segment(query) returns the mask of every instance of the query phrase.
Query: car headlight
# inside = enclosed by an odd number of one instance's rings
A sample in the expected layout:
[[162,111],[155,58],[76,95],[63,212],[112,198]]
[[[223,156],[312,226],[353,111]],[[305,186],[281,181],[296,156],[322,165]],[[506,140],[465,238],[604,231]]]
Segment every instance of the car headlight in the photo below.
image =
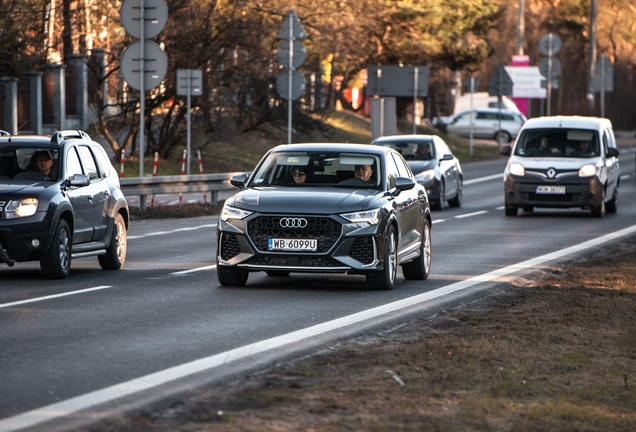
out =
[[370,225],[376,225],[379,221],[379,209],[376,210],[357,212],[345,214],[341,214],[342,217],[353,223],[367,223]]
[[579,177],[590,177],[595,175],[597,171],[597,167],[595,165],[591,164],[586,164],[579,169],[578,173]]
[[415,176],[416,181],[421,182],[427,181],[435,177],[435,171],[434,169],[430,169],[420,173],[416,175]]
[[37,198],[28,198],[20,200],[10,200],[5,209],[5,213],[6,219],[13,219],[32,216],[36,213],[39,202]]
[[220,215],[220,220],[224,222],[230,220],[240,220],[252,214],[252,211],[247,211],[226,205],[224,205]]
[[511,175],[520,176],[524,176],[525,174],[525,169],[523,165],[519,163],[512,163],[509,168],[509,171]]

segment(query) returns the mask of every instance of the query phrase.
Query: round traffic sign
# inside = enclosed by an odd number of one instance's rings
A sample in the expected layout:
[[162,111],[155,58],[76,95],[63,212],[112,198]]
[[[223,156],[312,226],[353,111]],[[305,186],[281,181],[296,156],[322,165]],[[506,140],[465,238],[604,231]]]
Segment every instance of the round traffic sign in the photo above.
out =
[[167,59],[165,53],[154,41],[147,40],[134,42],[125,49],[122,55],[120,63],[122,74],[129,86],[137,90],[141,90],[141,81],[142,77],[141,64],[141,54],[142,42],[144,45],[144,87],[144,91],[157,87],[164,80],[167,70]]
[[560,50],[562,46],[562,42],[559,36],[553,33],[549,33],[542,36],[539,41],[539,48],[542,54],[547,55],[556,55]]
[[[168,8],[165,0],[143,0],[144,6],[143,10],[144,14],[143,21],[145,25],[145,39],[156,37],[163,29],[167,23],[168,13]],[[142,7],[141,6],[142,0],[124,0],[122,4],[120,13],[122,23],[127,32],[136,38],[141,38]]]
[[551,65],[549,65],[549,58],[541,58],[539,65],[539,71],[544,77],[548,77],[549,70],[548,72],[549,67],[551,67],[551,72],[552,78],[557,77],[561,72],[561,62],[556,58],[551,58]]
[[[303,43],[299,40],[293,39],[292,58],[292,67],[297,68],[304,63],[306,59],[307,51]],[[290,68],[290,40],[285,38],[279,45],[277,51],[277,60],[280,64],[286,68]]]
[[279,95],[284,99],[290,99],[294,100],[300,97],[305,90],[306,82],[304,76],[298,71],[293,70],[292,75],[292,87],[291,98],[289,92],[289,72],[284,72],[280,74],[277,78],[276,84],[276,88]]

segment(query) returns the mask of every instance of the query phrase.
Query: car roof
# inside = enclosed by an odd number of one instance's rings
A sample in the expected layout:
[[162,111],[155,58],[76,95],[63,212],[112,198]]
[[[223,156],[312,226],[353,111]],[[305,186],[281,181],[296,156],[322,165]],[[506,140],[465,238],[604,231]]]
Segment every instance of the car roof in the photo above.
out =
[[391,149],[380,146],[373,146],[369,144],[334,143],[300,143],[296,144],[284,144],[276,146],[271,150],[272,152],[289,151],[324,151],[347,152],[360,152],[378,155],[391,151]]
[[51,138],[47,136],[35,135],[15,135],[13,136],[0,136],[0,145],[31,145],[47,147],[51,147]]
[[[480,107],[476,107],[471,110],[477,112],[486,112],[497,113],[499,112],[509,114],[522,114],[519,112],[503,108]],[[457,114],[457,115],[466,113],[471,112],[470,108],[469,110],[464,110]]]
[[598,117],[574,116],[546,116],[529,119],[524,125],[522,129],[557,128],[569,128],[592,129],[599,129],[603,127],[607,127],[612,128],[611,121],[607,119]]
[[430,141],[434,139],[437,135],[425,134],[406,134],[404,135],[391,135],[379,137],[373,140],[372,143],[373,144],[379,143],[387,141],[412,141],[416,140],[421,141]]

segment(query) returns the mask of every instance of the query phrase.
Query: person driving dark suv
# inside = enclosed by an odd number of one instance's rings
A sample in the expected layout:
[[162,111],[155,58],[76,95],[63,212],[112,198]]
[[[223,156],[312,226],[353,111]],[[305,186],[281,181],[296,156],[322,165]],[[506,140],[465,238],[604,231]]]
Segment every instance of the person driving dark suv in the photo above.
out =
[[126,234],[129,224],[129,212],[126,200],[119,187],[119,178],[101,145],[93,141],[85,132],[76,130],[57,131],[51,136],[0,136],[0,261],[12,267],[15,262],[38,261],[45,278],[65,278],[70,273],[71,259],[97,255],[101,268],[106,269],[119,269],[124,265],[126,254]]

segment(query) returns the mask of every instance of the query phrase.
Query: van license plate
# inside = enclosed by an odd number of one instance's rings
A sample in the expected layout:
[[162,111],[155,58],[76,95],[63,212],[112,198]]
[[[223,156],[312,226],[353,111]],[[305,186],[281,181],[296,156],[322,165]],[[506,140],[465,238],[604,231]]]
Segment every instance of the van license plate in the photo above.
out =
[[317,251],[317,239],[298,239],[276,238],[268,238],[268,250],[273,251]]
[[564,186],[537,186],[536,189],[536,194],[552,194],[561,195],[566,193],[566,187]]

